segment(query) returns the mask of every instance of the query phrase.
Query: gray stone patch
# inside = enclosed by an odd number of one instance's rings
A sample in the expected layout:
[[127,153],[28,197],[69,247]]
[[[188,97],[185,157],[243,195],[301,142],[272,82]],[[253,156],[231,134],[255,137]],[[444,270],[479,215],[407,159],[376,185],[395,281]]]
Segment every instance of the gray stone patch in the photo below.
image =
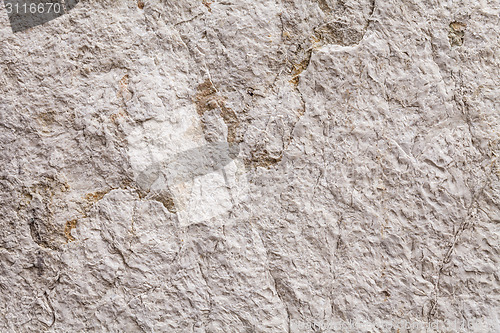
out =
[[73,8],[78,4],[79,0],[66,0],[65,3],[61,0],[5,0],[5,5],[12,30],[15,33],[46,23],[63,15]]

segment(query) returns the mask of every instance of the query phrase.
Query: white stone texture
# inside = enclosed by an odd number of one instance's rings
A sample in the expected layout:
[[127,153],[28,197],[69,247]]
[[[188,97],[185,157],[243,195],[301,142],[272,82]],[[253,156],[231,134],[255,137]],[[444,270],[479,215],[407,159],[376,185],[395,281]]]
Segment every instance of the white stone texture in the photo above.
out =
[[[4,9],[0,15],[0,331],[9,332],[427,332],[424,328],[387,327],[388,323],[440,324],[434,331],[500,332],[500,254],[500,3],[496,0],[143,0],[84,0],[66,15],[14,35]],[[341,323],[365,324],[358,327],[338,327]]]

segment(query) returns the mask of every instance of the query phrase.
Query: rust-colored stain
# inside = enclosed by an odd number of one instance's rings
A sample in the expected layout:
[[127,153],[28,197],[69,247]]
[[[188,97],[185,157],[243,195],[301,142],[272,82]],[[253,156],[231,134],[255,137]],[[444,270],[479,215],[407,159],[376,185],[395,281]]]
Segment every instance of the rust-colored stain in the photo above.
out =
[[84,196],[85,200],[91,203],[94,203],[100,200],[104,197],[104,195],[108,193],[110,191],[95,191],[97,192],[88,193]]
[[465,24],[461,22],[452,22],[450,25],[451,28],[457,31],[461,31],[465,30],[466,24]]
[[312,50],[308,50],[306,56],[299,64],[294,64],[291,73],[292,79],[289,81],[296,86],[298,85],[300,77],[300,75],[309,65],[311,58],[312,54]]
[[129,78],[128,74],[127,74],[123,76],[119,83],[120,83],[120,87],[123,89],[126,89],[128,85],[129,79]]
[[67,242],[75,241],[76,239],[71,234],[72,229],[76,228],[77,222],[77,220],[76,219],[72,219],[74,220],[67,221],[65,225],[64,233],[67,240]]
[[137,5],[139,9],[143,9],[145,5],[145,3],[143,1],[139,0],[137,1]]
[[113,114],[108,118],[114,123],[115,123],[119,120],[118,119],[126,117],[128,115],[125,112],[121,111],[118,112]]
[[205,5],[208,9],[210,13],[212,11],[211,7],[212,1],[206,0],[204,0],[202,1],[203,5]]
[[118,98],[122,98],[124,102],[129,101],[132,97],[132,93],[128,87],[129,83],[129,76],[130,75],[126,74],[120,79],[119,84],[119,91],[117,92],[117,96]]

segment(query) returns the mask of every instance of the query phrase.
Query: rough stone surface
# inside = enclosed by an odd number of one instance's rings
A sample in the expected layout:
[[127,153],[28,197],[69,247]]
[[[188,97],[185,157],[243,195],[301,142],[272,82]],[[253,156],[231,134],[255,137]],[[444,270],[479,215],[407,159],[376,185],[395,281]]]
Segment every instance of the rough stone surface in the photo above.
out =
[[[65,16],[13,34],[5,9],[0,17],[0,332],[341,332],[457,332],[500,332],[499,242],[500,220],[500,7],[498,0],[142,0],[83,0]],[[386,326],[403,322],[432,325],[423,327]]]

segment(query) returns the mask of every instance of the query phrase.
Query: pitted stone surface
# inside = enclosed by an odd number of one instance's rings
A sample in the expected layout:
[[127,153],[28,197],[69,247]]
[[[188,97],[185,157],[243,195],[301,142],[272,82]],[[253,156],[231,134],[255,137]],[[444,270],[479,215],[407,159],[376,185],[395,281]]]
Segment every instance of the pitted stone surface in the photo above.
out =
[[[410,0],[406,1],[350,0],[132,1],[82,0],[65,15],[14,34],[4,8],[0,17],[0,331],[11,332],[373,332],[456,332],[495,332],[500,330],[499,242],[500,220],[500,4],[494,0]],[[413,328],[396,325],[413,322]]]

